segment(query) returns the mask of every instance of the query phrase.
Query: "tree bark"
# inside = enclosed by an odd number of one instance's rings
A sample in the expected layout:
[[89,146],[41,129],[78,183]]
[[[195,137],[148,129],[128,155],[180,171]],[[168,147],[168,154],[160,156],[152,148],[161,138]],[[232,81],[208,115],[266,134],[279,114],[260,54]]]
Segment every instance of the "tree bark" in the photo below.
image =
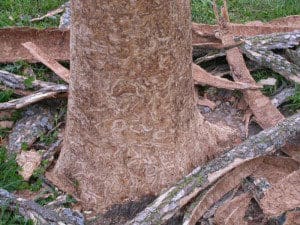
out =
[[71,73],[67,125],[64,146],[53,172],[48,174],[48,178],[64,190],[72,193],[83,201],[85,207],[101,212],[114,204],[137,199],[146,194],[158,194],[164,187],[169,187],[199,164],[220,151],[219,143],[228,139],[233,132],[227,127],[219,129],[203,120],[195,106],[193,81],[191,72],[192,56],[190,10],[190,1],[175,0],[151,1],[146,0],[136,1],[127,1],[113,0],[109,1],[91,0],[84,1],[74,0],[71,4],[72,9],[71,44]]

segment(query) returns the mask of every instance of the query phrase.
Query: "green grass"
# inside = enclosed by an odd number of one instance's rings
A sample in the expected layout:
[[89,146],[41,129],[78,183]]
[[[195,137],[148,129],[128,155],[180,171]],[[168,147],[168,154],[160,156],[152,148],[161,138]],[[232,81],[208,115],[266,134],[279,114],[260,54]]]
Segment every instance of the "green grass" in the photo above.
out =
[[[250,21],[259,20],[265,22],[273,19],[290,15],[295,15],[300,14],[300,0],[228,0],[229,11],[229,15],[232,22],[238,22],[238,23]],[[204,23],[215,24],[215,17],[212,10],[212,0],[191,0],[192,12],[192,18],[194,22]],[[220,3],[221,1],[217,1]]]
[[19,26],[30,26],[40,28],[51,27],[59,25],[59,16],[52,18],[48,18],[40,22],[36,22],[30,23],[30,19],[41,16],[45,14],[49,11],[55,9],[67,1],[65,0],[0,0],[0,27]]

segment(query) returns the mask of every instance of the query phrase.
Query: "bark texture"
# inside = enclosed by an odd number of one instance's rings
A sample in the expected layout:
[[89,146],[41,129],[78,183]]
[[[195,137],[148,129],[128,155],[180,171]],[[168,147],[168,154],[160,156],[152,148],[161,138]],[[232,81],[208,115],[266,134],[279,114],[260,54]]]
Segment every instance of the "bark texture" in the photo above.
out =
[[91,0],[83,1],[73,0],[71,4],[72,10],[71,43],[71,74],[67,126],[64,147],[53,172],[47,176],[64,190],[75,193],[85,203],[86,207],[93,208],[98,211],[103,211],[113,204],[124,202],[130,199],[134,200],[146,194],[158,194],[164,187],[169,187],[199,164],[220,151],[219,142],[225,141],[232,132],[228,127],[218,131],[213,125],[203,121],[202,117],[195,109],[193,83],[191,71],[191,45],[190,2],[182,0],[134,1],[113,0],[109,1]]

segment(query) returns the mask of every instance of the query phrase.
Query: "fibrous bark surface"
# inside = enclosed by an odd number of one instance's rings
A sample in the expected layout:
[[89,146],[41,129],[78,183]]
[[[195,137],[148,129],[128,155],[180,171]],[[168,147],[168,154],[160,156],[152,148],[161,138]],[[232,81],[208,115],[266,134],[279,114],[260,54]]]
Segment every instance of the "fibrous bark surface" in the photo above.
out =
[[221,128],[205,122],[195,107],[191,62],[190,7],[188,1],[179,0],[175,1],[126,1],[114,0],[107,2],[99,1],[85,1],[73,0],[72,6],[71,71],[70,90],[67,125],[64,147],[53,172],[47,176],[60,187],[75,194],[84,202],[86,207],[102,211],[113,204],[140,197],[147,194],[158,194],[164,187],[169,187],[199,164],[220,151],[219,143],[228,140],[233,132],[227,127]]
[[39,30],[31,28],[7,28],[3,29],[0,29],[0,48],[2,51],[0,55],[0,62],[14,62],[20,60],[37,61],[28,51],[28,50],[21,46],[21,44],[29,41],[34,43],[37,45],[52,58],[56,60],[64,61],[69,60],[70,50],[69,44],[70,42],[70,33],[66,30],[53,29]]

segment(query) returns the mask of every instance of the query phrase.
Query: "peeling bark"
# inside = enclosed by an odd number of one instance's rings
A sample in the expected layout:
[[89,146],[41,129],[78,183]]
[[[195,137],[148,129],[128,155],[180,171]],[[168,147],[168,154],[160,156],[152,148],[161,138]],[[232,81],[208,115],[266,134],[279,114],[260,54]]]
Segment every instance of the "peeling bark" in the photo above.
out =
[[227,152],[209,163],[201,167],[198,167],[191,173],[161,195],[150,205],[143,211],[137,215],[135,219],[134,219],[126,224],[141,224],[145,225],[156,224],[161,224],[169,219],[193,198],[227,172],[241,164],[257,157],[271,153],[285,145],[286,141],[295,137],[298,131],[300,133],[300,114],[297,114],[285,120],[274,127],[263,131],[256,135],[251,137],[243,143]]
[[270,189],[266,191],[264,198],[260,201],[260,205],[266,215],[274,217],[279,215],[289,210],[292,210],[300,205],[300,170],[297,170],[281,180]]

